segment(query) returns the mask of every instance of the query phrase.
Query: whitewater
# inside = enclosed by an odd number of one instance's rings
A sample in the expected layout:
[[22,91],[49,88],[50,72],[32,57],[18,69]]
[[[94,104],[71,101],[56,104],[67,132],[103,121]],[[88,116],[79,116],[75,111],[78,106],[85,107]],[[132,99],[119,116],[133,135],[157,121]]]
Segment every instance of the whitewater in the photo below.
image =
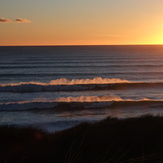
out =
[[146,114],[158,115],[162,116],[163,112],[163,51],[163,46],[147,46],[72,46],[26,47],[0,47],[0,125],[7,125],[30,126],[40,128],[52,132],[68,128],[83,122],[94,122],[102,119],[108,116],[120,118],[134,117]]

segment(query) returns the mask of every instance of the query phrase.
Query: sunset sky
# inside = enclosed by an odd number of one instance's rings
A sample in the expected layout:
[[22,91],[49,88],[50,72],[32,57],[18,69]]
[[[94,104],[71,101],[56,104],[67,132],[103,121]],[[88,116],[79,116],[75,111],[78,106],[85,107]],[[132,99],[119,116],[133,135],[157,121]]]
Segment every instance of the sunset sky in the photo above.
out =
[[7,45],[97,45],[142,44],[163,44],[163,0],[0,0],[0,46]]

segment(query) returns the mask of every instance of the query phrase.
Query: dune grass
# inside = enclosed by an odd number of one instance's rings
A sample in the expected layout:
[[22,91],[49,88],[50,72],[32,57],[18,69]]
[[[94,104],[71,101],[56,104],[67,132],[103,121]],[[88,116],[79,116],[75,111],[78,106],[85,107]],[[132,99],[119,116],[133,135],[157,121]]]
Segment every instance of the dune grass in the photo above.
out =
[[44,132],[40,130],[29,128],[19,128],[11,126],[0,126],[0,162],[5,163],[93,163],[122,163],[120,162],[127,163],[152,163],[163,162],[163,117],[155,116],[155,117],[147,115],[142,117],[137,118],[133,118],[123,119],[119,120],[115,118],[108,118],[99,122],[92,124],[87,123],[83,123],[75,127],[66,130],[51,134]]

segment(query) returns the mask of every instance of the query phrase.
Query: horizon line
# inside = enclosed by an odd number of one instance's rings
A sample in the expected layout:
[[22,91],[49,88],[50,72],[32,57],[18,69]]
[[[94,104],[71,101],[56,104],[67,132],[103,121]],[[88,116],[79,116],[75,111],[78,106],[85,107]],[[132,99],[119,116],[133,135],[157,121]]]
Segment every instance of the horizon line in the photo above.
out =
[[74,44],[70,45],[66,44],[67,45],[62,44],[64,45],[0,45],[0,47],[21,47],[19,46],[24,47],[35,47],[33,46],[37,47],[35,46],[39,47],[44,46],[42,47],[49,46],[54,46],[52,47],[57,46],[62,46],[60,47],[64,46],[68,47],[68,46],[72,47],[73,46],[158,46],[163,45],[163,44],[92,44],[88,45],[82,44],[84,45],[79,44],[79,45]]

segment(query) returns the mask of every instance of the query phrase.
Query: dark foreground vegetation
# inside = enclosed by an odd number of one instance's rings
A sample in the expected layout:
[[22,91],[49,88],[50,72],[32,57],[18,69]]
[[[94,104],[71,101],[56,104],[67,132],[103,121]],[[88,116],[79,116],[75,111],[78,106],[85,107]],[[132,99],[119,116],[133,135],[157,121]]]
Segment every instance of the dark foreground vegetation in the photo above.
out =
[[0,162],[5,163],[88,163],[122,163],[120,162],[127,163],[147,163],[163,163],[163,117],[144,116],[139,118],[133,118],[122,120],[112,118],[108,118],[104,120],[94,124],[89,124],[85,123],[64,131],[53,134],[49,134],[41,131],[29,128],[4,127],[0,127]]

